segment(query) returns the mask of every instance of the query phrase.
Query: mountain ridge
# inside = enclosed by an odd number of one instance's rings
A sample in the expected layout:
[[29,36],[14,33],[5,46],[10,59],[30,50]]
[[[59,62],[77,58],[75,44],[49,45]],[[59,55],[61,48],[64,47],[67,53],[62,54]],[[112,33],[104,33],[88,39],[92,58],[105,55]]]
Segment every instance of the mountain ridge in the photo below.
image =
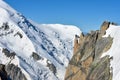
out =
[[116,24],[106,21],[101,25],[101,26],[100,30],[92,31],[89,33],[85,35],[82,33],[79,38],[79,35],[77,35],[74,41],[74,54],[67,68],[66,74],[64,79],[67,80],[119,80],[119,71],[118,67],[119,63],[119,58],[120,60],[119,53],[119,34],[120,26]]
[[79,28],[73,25],[53,24],[39,24],[27,19],[25,16],[15,10],[2,0],[0,0],[0,79],[5,80],[38,80],[92,80],[119,80],[120,78],[120,66],[119,68],[120,60],[119,54],[120,42],[119,43],[120,35],[120,26],[115,23],[107,21],[103,22],[101,26],[100,30],[92,31],[88,33],[84,34],[83,33]]
[[[28,80],[52,80],[63,80],[65,72],[65,68],[66,68],[68,63],[72,56],[73,44],[73,39],[75,34],[79,34],[82,32],[75,26],[70,25],[54,24],[37,24],[32,22],[25,18],[26,17],[16,11],[3,1],[0,1],[0,12],[3,12],[1,13],[0,14],[0,29],[0,49],[1,47],[0,55],[1,53],[0,60],[1,64],[5,65],[5,67],[10,64],[14,64],[13,67],[17,65],[20,69],[27,79]],[[16,79],[14,75],[7,74],[10,75],[11,79],[14,80]],[[14,52],[15,56],[11,60],[12,54]],[[7,69],[5,70],[9,72]],[[12,73],[15,73],[13,72],[9,71]],[[19,74],[19,73],[20,72],[16,73]],[[14,78],[12,77],[13,76],[14,76]],[[63,32],[64,30],[64,34]]]

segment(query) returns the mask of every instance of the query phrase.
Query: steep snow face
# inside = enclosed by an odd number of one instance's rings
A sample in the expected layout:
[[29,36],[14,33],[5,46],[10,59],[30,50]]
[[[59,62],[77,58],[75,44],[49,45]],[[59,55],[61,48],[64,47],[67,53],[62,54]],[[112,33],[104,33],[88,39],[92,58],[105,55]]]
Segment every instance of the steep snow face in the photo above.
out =
[[[71,58],[72,57],[73,41],[75,34],[80,35],[81,32],[80,31],[76,26],[69,25],[55,24],[44,24],[38,25],[34,24],[39,27],[38,28],[37,30],[41,30],[38,32],[43,35],[40,35],[38,36],[42,38],[38,39],[38,41],[42,41],[39,43],[43,46],[41,47],[46,49],[46,52],[47,50],[50,56],[51,54],[51,56],[56,58],[56,62],[57,60],[59,64],[60,63],[66,67],[68,63],[68,62]],[[35,24],[32,22],[31,22],[31,23]],[[42,34],[43,33],[45,34]]]
[[[26,76],[28,80],[32,79],[30,80],[63,80],[64,78],[65,71],[69,61],[71,59],[73,50],[73,41],[74,37],[76,34],[80,36],[81,32],[76,26],[69,25],[55,24],[37,24],[31,21],[27,20],[24,16],[17,12],[4,2],[1,0],[0,1],[0,45],[1,49],[0,56],[0,63],[4,64],[9,63],[14,63],[15,65],[19,65],[19,66],[23,72]],[[9,50],[16,53],[16,58],[14,59],[10,59],[6,57],[3,52],[2,53],[3,48],[7,48]],[[37,60],[34,56],[35,55],[37,56]],[[3,59],[4,57],[4,61]]]
[[106,37],[110,35],[112,38],[113,36],[113,42],[112,46],[109,51],[108,51],[101,56],[109,55],[114,58],[113,59],[111,62],[111,66],[113,70],[113,80],[119,80],[120,78],[120,49],[119,51],[120,47],[120,26],[112,25],[110,25],[106,32],[106,35],[103,37]]

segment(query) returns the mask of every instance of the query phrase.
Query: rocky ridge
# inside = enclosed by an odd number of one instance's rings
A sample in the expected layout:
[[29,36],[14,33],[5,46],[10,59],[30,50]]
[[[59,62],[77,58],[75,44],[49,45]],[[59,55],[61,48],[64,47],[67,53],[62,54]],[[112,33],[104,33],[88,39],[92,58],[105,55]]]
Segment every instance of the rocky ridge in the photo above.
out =
[[105,37],[101,37],[106,34],[106,30],[108,29],[110,24],[114,24],[106,21],[101,25],[101,26],[100,30],[95,31],[91,31],[91,32],[85,35],[83,34],[80,35],[80,38],[77,34],[75,37],[74,44],[74,54],[71,60],[68,65],[65,77],[65,80],[112,80],[112,67],[110,67],[110,62],[112,59],[113,58],[107,55],[103,57],[100,56],[105,52],[109,50],[113,42],[113,38],[109,37],[111,36]]
[[0,76],[1,80],[27,80],[25,76],[22,72],[20,68],[17,66],[13,64],[10,64],[6,65],[0,64]]
[[8,63],[4,64],[1,63],[0,66],[0,80],[27,80],[26,76],[24,74],[19,66],[12,63],[12,62],[15,58],[16,57],[16,53],[14,52],[9,51],[7,48],[3,48],[2,51],[2,52],[5,56],[5,57],[9,59]]

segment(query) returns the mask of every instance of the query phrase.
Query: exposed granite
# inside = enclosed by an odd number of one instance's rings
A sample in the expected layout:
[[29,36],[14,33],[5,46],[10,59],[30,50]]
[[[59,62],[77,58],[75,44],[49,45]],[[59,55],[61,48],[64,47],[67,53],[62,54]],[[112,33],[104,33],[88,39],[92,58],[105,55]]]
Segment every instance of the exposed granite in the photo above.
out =
[[93,31],[92,31],[86,35],[82,34],[81,34],[80,38],[75,38],[74,48],[77,48],[75,49],[74,50],[74,54],[70,62],[69,63],[66,73],[65,78],[65,80],[111,80],[112,78],[112,74],[111,70],[112,71],[110,67],[110,57],[108,56],[106,56],[102,58],[100,58],[103,53],[109,50],[112,44],[113,40],[110,36],[108,37],[103,37],[101,36],[105,35],[106,30],[109,28],[110,22],[106,22],[106,20],[102,25],[100,29],[101,30]]

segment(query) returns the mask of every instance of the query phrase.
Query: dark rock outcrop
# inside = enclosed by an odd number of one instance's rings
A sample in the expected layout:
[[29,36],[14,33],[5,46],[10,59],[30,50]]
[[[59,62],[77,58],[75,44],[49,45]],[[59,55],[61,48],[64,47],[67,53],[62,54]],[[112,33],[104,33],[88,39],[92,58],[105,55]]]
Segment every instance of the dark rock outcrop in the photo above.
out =
[[9,76],[11,80],[27,80],[25,76],[22,72],[20,68],[19,67],[14,65],[15,64],[8,64],[5,68],[6,71],[8,76]]
[[50,64],[47,60],[47,66],[55,75],[57,71],[55,65],[51,63]]
[[37,54],[37,53],[33,52],[32,55],[32,56],[34,60],[38,60],[43,59],[42,57]]
[[21,38],[23,38],[23,35],[19,32],[18,32],[13,36],[17,36],[17,35]]
[[5,70],[5,65],[0,64],[0,76],[1,80],[8,80],[9,77],[8,76],[6,71]]
[[6,65],[0,64],[0,76],[1,80],[27,80],[25,76],[22,72],[20,68],[19,67],[14,65],[15,64],[10,64]]
[[106,20],[102,25],[100,29],[100,30],[95,31],[91,31],[91,32],[85,35],[83,34],[81,34],[80,38],[75,38],[76,42],[75,40],[76,43],[74,44],[74,48],[76,48],[74,52],[74,54],[70,62],[69,63],[66,73],[65,78],[65,80],[111,80],[112,76],[112,73],[109,71],[111,70],[110,65],[110,59],[112,59],[108,56],[104,56],[106,57],[101,58],[101,55],[105,52],[109,50],[112,44],[113,40],[110,36],[108,37],[103,37],[101,36],[105,35],[106,30],[109,28],[110,22],[106,22]]
[[2,53],[4,53],[6,57],[13,59],[14,59],[14,58],[16,54],[15,52],[10,52],[7,48],[3,48]]
[[3,23],[2,27],[0,29],[4,28],[2,29],[6,30],[9,30],[9,26],[7,22],[5,23]]

